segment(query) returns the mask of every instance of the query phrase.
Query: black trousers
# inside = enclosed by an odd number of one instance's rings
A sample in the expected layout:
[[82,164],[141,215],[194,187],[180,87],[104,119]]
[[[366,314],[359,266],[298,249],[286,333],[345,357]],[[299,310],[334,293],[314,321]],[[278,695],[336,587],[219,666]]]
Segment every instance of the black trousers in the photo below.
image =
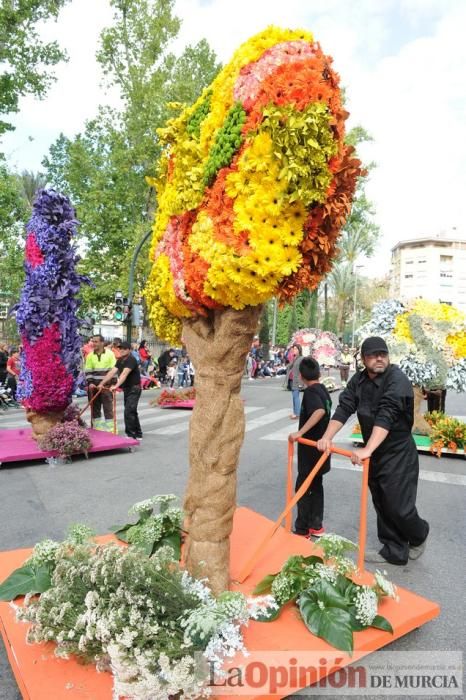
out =
[[[324,507],[323,474],[319,473],[316,476],[307,492],[302,496],[297,505],[297,517],[295,521],[295,532],[299,534],[307,535],[310,529],[320,529],[322,526]],[[304,472],[298,472],[298,474],[295,486],[295,492],[299,489],[301,485],[310,472],[309,468]]]
[[408,563],[409,546],[418,546],[424,542],[429,532],[429,524],[420,517],[416,508],[416,502],[419,467],[418,455],[414,443],[411,439],[398,446],[387,454],[374,455],[370,465],[369,485],[375,510],[377,515],[377,525],[378,537],[383,546],[380,552],[389,563],[402,565]]
[[133,387],[123,388],[124,396],[124,412],[125,432],[130,437],[142,437],[142,431],[137,410],[139,401],[141,394],[141,386],[135,386]]

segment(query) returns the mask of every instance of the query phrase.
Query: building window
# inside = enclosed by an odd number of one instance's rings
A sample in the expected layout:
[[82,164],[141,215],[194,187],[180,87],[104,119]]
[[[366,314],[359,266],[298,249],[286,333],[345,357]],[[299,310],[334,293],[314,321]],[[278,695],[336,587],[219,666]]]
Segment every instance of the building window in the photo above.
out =
[[427,262],[426,259],[419,259],[418,262],[418,264],[425,264]]
[[413,278],[413,274],[406,274],[404,275],[405,279],[409,278]]
[[414,261],[412,260],[406,260],[405,263],[406,265],[413,264]]

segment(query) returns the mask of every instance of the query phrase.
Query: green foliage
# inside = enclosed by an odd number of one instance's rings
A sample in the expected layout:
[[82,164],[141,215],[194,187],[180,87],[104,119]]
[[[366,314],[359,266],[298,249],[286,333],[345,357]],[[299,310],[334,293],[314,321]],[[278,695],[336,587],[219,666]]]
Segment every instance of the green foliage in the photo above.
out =
[[42,593],[50,588],[51,582],[50,573],[46,567],[42,567],[35,569],[29,564],[15,570],[0,586],[0,601],[9,601],[29,593]]
[[262,311],[260,319],[259,338],[260,343],[262,350],[263,357],[266,362],[269,358],[270,340],[270,326],[269,322],[270,314],[270,308],[271,304],[266,303]]
[[311,633],[323,639],[333,646],[351,655],[353,648],[353,632],[363,630],[370,626],[393,633],[390,623],[377,613],[378,603],[383,597],[388,596],[396,599],[396,588],[377,570],[372,587],[354,583],[350,576],[354,570],[354,563],[345,556],[347,552],[356,550],[358,546],[346,538],[333,534],[327,534],[319,540],[319,547],[323,552],[323,557],[313,555],[306,557],[296,555],[289,558],[279,572],[266,576],[254,589],[253,596],[271,592],[280,609],[272,609],[261,617],[258,621],[267,622],[276,618],[285,604],[296,600],[303,621]]
[[[127,290],[130,263],[135,246],[151,227],[156,201],[154,189],[147,184],[145,176],[154,177],[160,150],[156,129],[163,126],[169,114],[167,102],[193,102],[207,85],[211,83],[219,69],[215,56],[204,40],[185,49],[181,56],[176,57],[168,51],[169,45],[179,30],[180,22],[173,14],[173,0],[111,0],[115,15],[111,26],[102,32],[98,58],[108,83],[119,90],[123,105],[120,112],[101,105],[96,118],[87,122],[84,131],[71,140],[61,135],[53,145],[43,163],[49,180],[55,187],[69,196],[77,210],[77,216],[81,223],[80,233],[82,254],[81,272],[90,276],[96,287],[83,289],[83,311],[104,309],[112,298],[115,289]],[[148,243],[142,249],[136,270],[135,294],[140,293],[149,272]]]
[[[317,202],[323,202],[326,197],[326,190],[330,184],[333,176],[327,164],[331,157],[336,154],[338,147],[330,126],[330,116],[327,106],[320,102],[315,102],[297,114],[294,106],[280,107],[273,105],[263,110],[264,118],[262,128],[271,134],[274,154],[277,158],[281,167],[279,178],[287,177],[289,201],[300,201],[307,207]],[[289,129],[283,129],[283,122],[288,124]],[[288,157],[292,152],[293,158]]]
[[201,125],[208,114],[210,109],[211,95],[211,90],[206,95],[204,99],[199,105],[194,112],[188,121],[186,127],[187,132],[194,137],[199,138]]
[[[162,547],[167,546],[171,547],[177,560],[181,557],[181,526],[183,518],[183,513],[179,508],[175,508],[168,505],[177,497],[170,495],[161,495],[136,504],[130,509],[129,513],[135,513],[139,516],[137,522],[110,527],[119,540],[141,548],[149,557]],[[160,513],[152,513],[157,505]]]
[[[24,226],[30,215],[30,207],[24,195],[20,179],[17,175],[9,171],[5,163],[0,160],[0,301],[6,303],[11,306],[18,301],[24,278],[23,262],[24,250]],[[12,317],[3,322],[5,337],[11,338],[16,336],[16,323]]]
[[347,609],[348,601],[336,591],[328,581],[322,580],[314,588],[306,590],[300,597],[299,607],[302,618],[305,624],[313,634],[323,639],[333,646],[350,654],[353,650],[353,633],[350,613]]
[[214,144],[211,149],[207,162],[205,166],[204,181],[206,185],[210,185],[214,180],[218,170],[230,164],[234,154],[240,147],[242,140],[241,131],[246,117],[246,113],[240,102],[236,102],[230,109],[221,128],[218,130]]
[[[66,4],[67,0],[22,0],[18,2],[11,0],[0,0],[0,115],[7,115],[18,111],[18,101],[20,96],[31,94],[39,98],[43,97],[54,78],[46,69],[65,59],[66,55],[59,47],[56,41],[45,43],[40,39],[36,26],[42,21],[57,17],[61,8]],[[11,124],[0,119],[0,134],[13,129]]]

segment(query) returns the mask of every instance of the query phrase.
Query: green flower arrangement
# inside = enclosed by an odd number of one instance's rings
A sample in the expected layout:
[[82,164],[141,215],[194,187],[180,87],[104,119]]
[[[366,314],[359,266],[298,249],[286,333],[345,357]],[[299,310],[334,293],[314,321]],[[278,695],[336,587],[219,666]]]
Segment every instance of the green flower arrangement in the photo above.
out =
[[[182,532],[182,526],[184,514],[181,509],[172,505],[178,498],[172,494],[158,495],[135,504],[129,509],[128,514],[138,516],[137,522],[114,526],[110,528],[119,540],[140,548],[149,556],[155,553],[159,548],[167,546],[172,548],[176,558],[180,559]],[[158,508],[159,513],[153,513]]]
[[381,572],[376,571],[373,586],[356,584],[351,577],[355,570],[354,562],[346,556],[346,552],[356,550],[357,546],[349,540],[334,534],[329,534],[319,538],[319,546],[323,552],[323,556],[291,556],[279,572],[267,576],[258,584],[253,593],[257,595],[270,592],[277,605],[262,614],[261,621],[266,622],[276,619],[286,604],[296,603],[304,623],[311,633],[323,639],[334,647],[351,654],[353,650],[353,632],[373,627],[392,633],[393,629],[389,621],[378,613],[379,602],[386,596],[396,598],[396,588]]

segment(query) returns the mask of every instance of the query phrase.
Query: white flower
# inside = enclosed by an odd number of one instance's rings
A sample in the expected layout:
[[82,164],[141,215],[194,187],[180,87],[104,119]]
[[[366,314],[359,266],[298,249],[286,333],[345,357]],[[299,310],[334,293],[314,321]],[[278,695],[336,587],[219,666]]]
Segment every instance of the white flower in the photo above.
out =
[[294,585],[294,579],[282,570],[275,578],[272,583],[271,588],[272,595],[273,595],[279,604],[283,604],[292,598],[295,592]]
[[28,560],[28,563],[37,568],[41,566],[48,566],[51,564],[55,564],[57,552],[61,544],[50,539],[46,539],[38,543],[34,546],[32,554]]
[[396,586],[385,577],[382,572],[376,569],[374,576],[376,584],[375,588],[377,593],[381,594],[381,595],[390,597],[396,600],[397,598],[397,590]]
[[356,609],[356,619],[362,624],[366,626],[370,626],[377,614],[378,606],[378,598],[376,592],[368,586],[359,586],[354,601]]
[[250,619],[256,619],[275,611],[280,607],[273,595],[266,595],[262,596],[258,596],[246,599]]

